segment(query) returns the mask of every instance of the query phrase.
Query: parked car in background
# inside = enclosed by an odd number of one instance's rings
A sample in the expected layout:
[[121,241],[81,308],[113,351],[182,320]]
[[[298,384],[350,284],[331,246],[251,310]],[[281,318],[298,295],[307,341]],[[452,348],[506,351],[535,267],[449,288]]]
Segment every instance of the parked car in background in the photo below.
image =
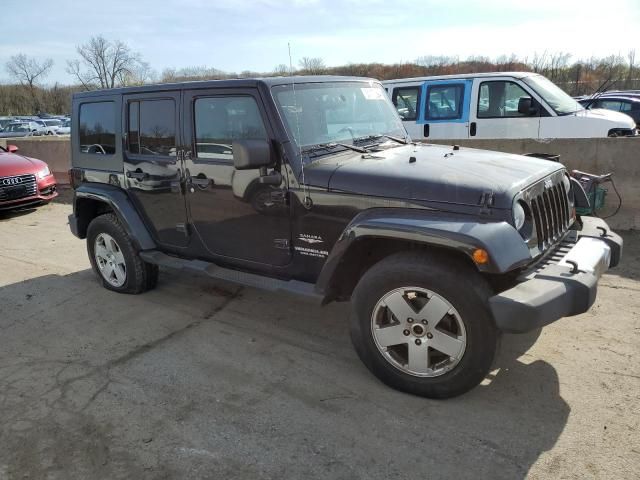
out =
[[61,125],[57,128],[56,133],[58,135],[68,135],[70,134],[71,124],[71,119],[67,119],[62,121]]
[[629,117],[619,112],[600,110],[587,110],[557,86],[543,76],[528,72],[498,72],[399,79],[382,82],[403,120],[404,125],[413,139],[514,138],[575,138],[637,135],[636,125]]
[[33,119],[16,118],[15,123],[20,123],[18,124],[26,125],[33,135],[43,135],[45,131],[46,126],[38,121]]
[[610,95],[621,96],[630,97],[628,96],[635,97],[640,97],[640,90],[609,90],[611,91],[604,92],[603,95]]
[[18,123],[11,123],[5,126],[5,127],[0,133],[0,138],[21,137],[34,135],[28,123],[20,122]]
[[0,117],[0,131],[2,131],[8,124],[16,122],[14,121],[16,120],[12,117]]
[[37,205],[49,202],[57,196],[57,188],[56,181],[47,164],[40,160],[17,154],[18,148],[9,144],[7,148],[0,147],[0,210],[4,210]]
[[57,129],[57,125],[55,126],[47,124],[48,118],[47,120],[41,119],[34,119],[29,122],[36,125],[40,135],[51,135],[55,134],[55,130]]
[[640,97],[631,97],[612,95],[603,95],[595,99],[586,98],[586,99],[579,100],[579,103],[589,110],[602,109],[610,110],[623,113],[629,115],[635,122],[638,127],[640,127]]
[[62,125],[62,121],[56,118],[49,118],[45,119],[41,119],[43,120],[39,121],[45,125],[45,129],[44,134],[49,135],[55,135],[57,132],[58,128]]

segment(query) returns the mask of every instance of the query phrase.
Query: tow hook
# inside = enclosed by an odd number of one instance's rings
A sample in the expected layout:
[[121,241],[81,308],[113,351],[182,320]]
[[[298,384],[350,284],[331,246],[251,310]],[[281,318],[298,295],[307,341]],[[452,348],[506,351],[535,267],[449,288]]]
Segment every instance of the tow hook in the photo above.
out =
[[570,260],[566,260],[564,261],[572,266],[572,268],[570,272],[571,274],[584,273],[583,271],[579,269],[578,264],[576,261]]
[[608,232],[606,228],[601,226],[597,226],[596,228],[602,232],[601,237],[606,237]]

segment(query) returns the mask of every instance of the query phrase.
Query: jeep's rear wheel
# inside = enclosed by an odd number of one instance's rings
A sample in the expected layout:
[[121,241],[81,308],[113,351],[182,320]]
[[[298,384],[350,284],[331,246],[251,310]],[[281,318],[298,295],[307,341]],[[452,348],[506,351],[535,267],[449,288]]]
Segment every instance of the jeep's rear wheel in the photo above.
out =
[[479,384],[489,371],[495,354],[498,335],[487,306],[490,289],[482,277],[464,262],[456,258],[443,260],[435,255],[400,253],[388,257],[372,267],[362,278],[355,289],[352,300],[354,312],[351,324],[351,337],[358,354],[367,367],[383,382],[401,391],[432,398],[446,398],[462,394]]
[[145,262],[139,257],[131,240],[117,218],[114,214],[105,214],[94,218],[87,229],[87,247],[90,260],[93,269],[105,288],[122,293],[140,293],[156,287],[159,267]]

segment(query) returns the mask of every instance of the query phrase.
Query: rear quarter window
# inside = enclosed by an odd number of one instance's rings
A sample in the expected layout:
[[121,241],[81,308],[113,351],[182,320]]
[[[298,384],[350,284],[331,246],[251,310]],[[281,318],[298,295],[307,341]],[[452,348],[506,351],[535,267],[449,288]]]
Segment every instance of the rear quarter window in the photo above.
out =
[[80,151],[82,153],[101,155],[112,155],[115,153],[116,141],[116,112],[115,103],[111,101],[84,103],[80,105],[79,114],[79,129]]

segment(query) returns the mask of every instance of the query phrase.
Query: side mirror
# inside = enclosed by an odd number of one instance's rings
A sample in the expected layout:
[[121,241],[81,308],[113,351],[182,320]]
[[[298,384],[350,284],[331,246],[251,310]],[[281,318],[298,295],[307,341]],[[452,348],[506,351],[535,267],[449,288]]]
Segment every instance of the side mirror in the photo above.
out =
[[533,116],[538,113],[538,109],[533,106],[533,99],[530,97],[520,97],[518,104],[518,113],[528,116]]
[[258,169],[269,166],[273,164],[273,158],[270,144],[267,140],[255,139],[242,139],[233,141],[233,153],[234,167],[238,170],[243,170]]
[[8,145],[7,147],[7,151],[10,153],[14,153],[18,151],[19,150],[17,146],[13,145]]

